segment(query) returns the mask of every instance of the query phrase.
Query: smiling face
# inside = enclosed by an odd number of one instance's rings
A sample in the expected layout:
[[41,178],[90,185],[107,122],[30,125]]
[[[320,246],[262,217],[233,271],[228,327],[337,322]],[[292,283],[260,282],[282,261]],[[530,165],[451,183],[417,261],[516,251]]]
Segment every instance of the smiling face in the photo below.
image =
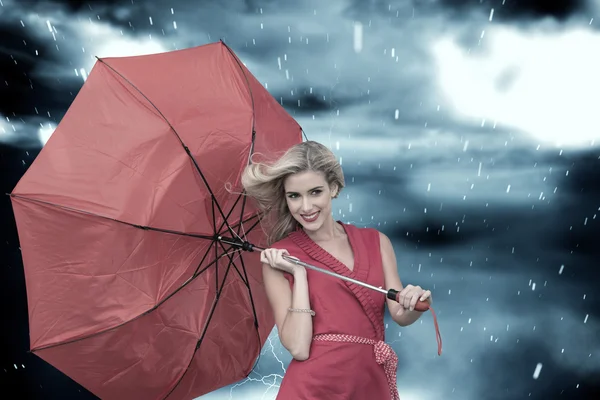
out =
[[318,230],[332,213],[331,208],[333,192],[336,188],[330,188],[322,173],[311,171],[307,171],[291,175],[285,179],[284,185],[286,200],[289,209],[295,220],[302,225],[305,230],[314,231]]

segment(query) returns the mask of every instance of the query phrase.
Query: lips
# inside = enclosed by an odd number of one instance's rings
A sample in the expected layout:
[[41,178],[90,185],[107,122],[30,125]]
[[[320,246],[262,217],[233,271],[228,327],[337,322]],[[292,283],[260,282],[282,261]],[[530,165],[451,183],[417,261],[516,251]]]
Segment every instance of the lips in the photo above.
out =
[[317,211],[317,212],[310,214],[301,214],[301,218],[302,217],[304,221],[309,222],[315,222],[318,217],[320,213],[320,211]]

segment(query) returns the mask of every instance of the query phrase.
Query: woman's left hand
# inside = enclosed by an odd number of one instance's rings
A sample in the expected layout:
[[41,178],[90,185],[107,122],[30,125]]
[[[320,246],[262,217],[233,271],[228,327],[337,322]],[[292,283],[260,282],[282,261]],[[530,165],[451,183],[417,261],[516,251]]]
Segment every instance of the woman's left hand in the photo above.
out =
[[414,286],[409,284],[400,291],[399,296],[399,304],[403,306],[401,313],[407,310],[413,311],[418,300],[419,301],[424,301],[431,305],[432,303],[431,291],[422,289],[420,286]]

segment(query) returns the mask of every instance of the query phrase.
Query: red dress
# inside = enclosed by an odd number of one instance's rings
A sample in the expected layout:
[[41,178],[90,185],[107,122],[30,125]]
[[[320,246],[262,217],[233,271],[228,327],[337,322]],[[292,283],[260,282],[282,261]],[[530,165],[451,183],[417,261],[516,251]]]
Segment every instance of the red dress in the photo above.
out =
[[[311,308],[317,313],[313,319],[313,335],[350,335],[372,341],[376,345],[331,341],[312,340],[309,359],[302,361],[292,360],[283,379],[277,398],[283,400],[340,400],[391,399],[393,392],[397,396],[395,385],[395,371],[397,359],[393,361],[393,372],[387,371],[393,383],[392,389],[381,360],[381,355],[376,358],[375,350],[384,346],[384,323],[385,295],[366,288],[307,268],[307,275]],[[369,228],[362,228],[340,223],[344,227],[354,253],[354,267],[352,271],[309,238],[303,230],[294,231],[286,238],[272,245],[272,247],[289,250],[290,255],[308,263],[370,284],[377,287],[384,287],[384,276],[380,248],[379,231]],[[286,278],[293,286],[293,276],[285,273]],[[388,345],[387,350],[393,353]]]

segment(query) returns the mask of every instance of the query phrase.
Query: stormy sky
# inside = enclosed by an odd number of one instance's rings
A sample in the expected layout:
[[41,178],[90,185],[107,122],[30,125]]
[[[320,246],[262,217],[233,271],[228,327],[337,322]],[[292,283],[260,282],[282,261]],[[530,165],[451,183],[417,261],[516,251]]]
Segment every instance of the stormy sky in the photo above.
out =
[[[18,179],[63,117],[98,57],[134,55],[168,51],[224,40],[257,78],[301,125],[309,138],[327,144],[340,157],[348,186],[333,206],[336,219],[382,230],[393,239],[402,281],[432,289],[444,344],[444,356],[436,356],[433,326],[429,314],[407,329],[388,324],[387,338],[399,355],[398,386],[402,400],[460,399],[581,398],[599,394],[600,359],[598,274],[597,270],[600,202],[600,122],[596,108],[600,101],[600,54],[600,3],[580,0],[535,1],[531,0],[304,0],[292,2],[269,0],[221,0],[152,2],[139,0],[77,2],[0,0],[0,131],[3,183]],[[201,398],[273,399],[290,358],[273,333],[254,372],[246,380]],[[36,362],[36,371],[21,367],[25,349],[2,360],[3,380],[16,376],[35,386],[51,368]],[[67,392],[74,398],[93,398],[61,376],[51,375],[64,381],[64,389],[57,384],[46,393],[51,399]],[[2,233],[12,241],[4,249],[14,258],[18,250],[14,232]],[[23,278],[14,264],[7,273],[15,283]],[[10,203],[5,199],[1,206],[10,212]],[[25,302],[23,290],[13,294]]]

